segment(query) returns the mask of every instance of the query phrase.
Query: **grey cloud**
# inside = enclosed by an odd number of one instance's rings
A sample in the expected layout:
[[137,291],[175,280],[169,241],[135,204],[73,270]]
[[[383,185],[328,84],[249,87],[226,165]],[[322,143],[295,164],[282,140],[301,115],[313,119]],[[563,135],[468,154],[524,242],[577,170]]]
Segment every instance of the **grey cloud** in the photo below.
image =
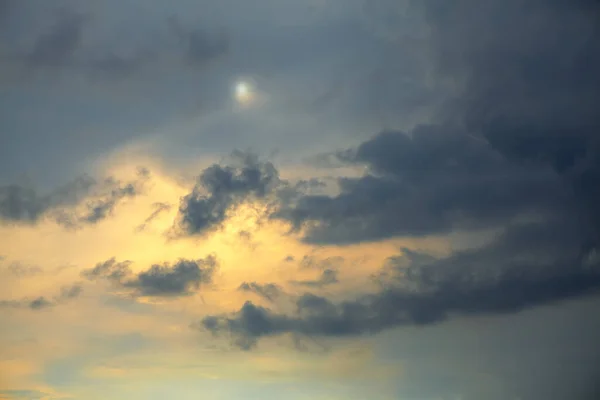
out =
[[316,154],[317,155],[312,155],[306,158],[305,163],[316,167],[323,168],[332,169],[345,167],[347,164],[342,160],[340,160],[339,153],[330,151]]
[[[216,33],[206,29],[196,28],[192,29],[180,23],[175,18],[168,18],[165,23],[167,28],[163,40],[158,43],[147,43],[143,48],[135,48],[124,54],[109,51],[98,56],[93,57],[86,61],[84,68],[91,77],[103,78],[120,79],[131,77],[135,74],[154,67],[159,69],[162,64],[166,64],[171,56],[181,64],[182,69],[189,68],[193,70],[203,69],[216,62],[228,53],[231,42],[225,33]],[[161,45],[166,47],[161,49]]]
[[82,286],[79,284],[73,284],[75,285],[67,286],[61,288],[61,292],[59,298],[59,299],[66,300],[75,298],[79,297],[83,290]]
[[299,262],[300,267],[304,269],[315,269],[319,270],[332,269],[336,269],[340,267],[344,263],[345,259],[340,256],[335,256],[323,258],[319,258],[313,255],[305,255]]
[[307,195],[290,204],[285,204],[272,216],[290,221],[296,230],[305,229],[305,241],[313,243],[347,243],[376,240],[396,236],[415,236],[446,233],[454,229],[479,229],[497,225],[518,217],[534,214],[553,214],[567,209],[571,200],[565,186],[552,171],[542,168],[528,168],[512,164],[488,146],[474,139],[457,128],[442,126],[420,126],[410,133],[391,131],[382,132],[354,149],[339,153],[338,157],[348,163],[367,165],[371,171],[361,178],[340,178],[339,183],[341,193],[332,197],[324,195]]
[[210,256],[205,259],[195,260],[188,260],[182,259],[173,264],[154,265],[146,271],[139,273],[135,279],[124,282],[124,286],[136,289],[140,295],[147,296],[177,296],[190,294],[194,289],[198,289],[201,284],[211,283],[213,275],[217,267],[217,262],[214,257]]
[[[110,216],[117,205],[126,198],[134,197],[140,194],[143,184],[148,178],[149,174],[147,170],[141,168],[138,180],[123,184],[111,177],[99,182],[88,176],[83,176],[47,194],[41,195],[33,188],[15,184],[0,187],[0,220],[11,223],[35,223],[46,217],[52,219],[57,223],[66,227],[76,227],[87,224],[94,224]],[[82,205],[84,210],[78,210]]]
[[80,220],[87,223],[94,224],[106,218],[110,215],[118,202],[123,199],[129,197],[133,197],[137,194],[137,190],[133,184],[128,184],[123,187],[118,188],[111,191],[110,195],[106,198],[95,201],[88,204],[88,210],[85,214],[78,218]]
[[307,180],[303,179],[299,180],[293,184],[288,184],[278,188],[277,193],[278,198],[285,203],[289,202],[296,201],[300,196],[308,194],[316,194],[321,190],[327,187],[327,185],[322,179],[312,178]]
[[277,170],[271,163],[261,161],[254,155],[236,151],[233,155],[233,164],[224,166],[215,164],[204,170],[197,179],[197,182],[191,193],[182,198],[179,208],[177,229],[184,235],[201,235],[220,226],[227,217],[227,212],[244,201],[252,199],[265,199],[280,182]]
[[82,293],[83,289],[80,284],[75,284],[62,287],[59,294],[52,299],[49,299],[45,296],[40,296],[33,299],[7,300],[0,300],[0,308],[16,308],[14,309],[27,308],[36,311],[50,308],[77,298]]
[[16,300],[0,300],[0,307],[5,308],[17,308],[22,307],[23,302]]
[[[293,285],[316,288],[320,288],[337,283],[338,283],[338,271],[345,261],[344,257],[336,256],[321,258],[312,254],[306,254],[297,263],[300,269],[305,270],[315,270],[320,272],[319,276],[315,279],[297,280],[288,281]],[[292,255],[285,257],[284,262],[289,263],[297,261]]]
[[0,215],[3,219],[11,221],[36,221],[47,208],[48,200],[42,197],[39,197],[33,189],[27,188],[17,185],[0,186]]
[[293,320],[285,316],[271,313],[268,309],[255,305],[251,302],[247,301],[236,315],[231,318],[215,316],[207,316],[198,324],[193,324],[193,327],[205,329],[216,335],[223,331],[228,331],[234,336],[235,344],[241,348],[247,350],[251,349],[256,343],[257,338],[267,336],[280,334],[291,330],[293,324]]
[[214,256],[209,256],[203,259],[194,260],[180,259],[174,263],[155,264],[146,270],[135,274],[131,270],[129,261],[118,262],[113,258],[98,264],[93,268],[82,271],[81,275],[89,280],[108,279],[114,284],[125,289],[132,289],[137,296],[154,296],[158,297],[181,296],[189,295],[199,288],[201,284],[207,284],[212,282],[213,276],[218,266],[218,262]]
[[[62,72],[75,73],[87,78],[121,80],[152,67],[160,67],[174,58],[181,68],[194,68],[203,67],[227,54],[230,46],[230,40],[226,34],[198,28],[191,29],[173,18],[168,18],[155,22],[154,35],[158,40],[134,44],[123,50],[116,43],[90,41],[86,35],[93,30],[93,23],[100,22],[103,16],[83,11],[86,7],[73,4],[63,4],[48,8],[47,16],[54,22],[45,28],[35,29],[35,21],[28,21],[31,31],[36,35],[30,48],[24,49],[20,42],[11,43],[13,52],[2,54],[4,66],[10,66],[22,77],[29,77],[29,74],[46,74],[46,78]],[[5,0],[0,5],[0,14],[2,18],[19,5]]]
[[42,268],[38,266],[32,265],[28,265],[18,262],[13,262],[7,266],[7,270],[12,274],[18,277],[24,277],[37,275],[43,272]]
[[269,302],[273,302],[282,295],[282,288],[278,285],[271,283],[262,284],[254,282],[244,282],[239,286],[238,290],[245,292],[253,293],[269,301]]
[[[365,165],[369,171],[362,178],[341,178],[339,195],[302,195],[288,199],[273,217],[290,221],[295,229],[303,231],[305,241],[322,244],[343,244],[401,236],[431,235],[455,231],[508,227],[504,234],[483,248],[459,252],[439,260],[424,254],[406,252],[405,256],[390,260],[380,276],[381,292],[338,304],[310,293],[298,300],[298,314],[284,315],[248,303],[235,315],[212,317],[204,327],[216,334],[222,331],[230,332],[242,347],[249,348],[261,337],[287,333],[336,336],[376,333],[396,326],[433,324],[445,320],[454,314],[479,315],[513,313],[541,304],[598,293],[600,278],[597,251],[600,235],[600,155],[598,110],[600,87],[596,71],[600,69],[599,32],[594,18],[598,16],[598,3],[538,1],[486,1],[475,7],[467,0],[442,6],[434,2],[419,3],[430,13],[434,40],[440,40],[439,72],[457,82],[464,83],[464,91],[450,101],[442,122],[405,132],[386,130],[354,148],[331,155],[342,164]],[[524,224],[523,219],[537,222]]]
[[131,273],[129,266],[132,263],[129,261],[117,262],[115,257],[97,264],[93,268],[82,271],[81,276],[89,280],[95,280],[100,278],[107,279],[118,282]]
[[296,285],[318,288],[329,285],[337,283],[338,281],[337,274],[338,276],[338,271],[330,269],[325,269],[321,274],[319,278],[314,280],[295,280],[290,282]]
[[228,52],[230,45],[230,40],[227,34],[223,32],[217,33],[212,33],[199,28],[193,29],[186,29],[176,18],[171,18],[167,21],[172,31],[184,47],[184,60],[193,67],[203,66],[215,60],[224,55]]
[[81,15],[67,9],[61,9],[54,24],[48,31],[41,34],[35,42],[32,49],[29,54],[25,55],[25,60],[26,64],[37,67],[60,67],[72,63],[74,55],[80,44],[85,18]]
[[326,183],[322,180],[317,178],[309,178],[311,179],[307,179],[299,180],[296,184],[296,188],[305,190],[318,189],[326,187]]
[[138,174],[139,180],[122,185],[117,181],[110,179],[108,181],[112,187],[107,194],[98,199],[88,202],[87,207],[87,211],[76,218],[84,223],[93,224],[103,220],[112,215],[114,209],[119,202],[127,198],[132,198],[140,194],[143,184],[150,176],[150,172],[144,168],[139,168]]
[[29,303],[29,307],[34,310],[38,310],[50,307],[54,304],[48,300],[44,297],[38,297]]
[[138,168],[138,180],[123,184],[119,181],[112,178],[106,179],[104,183],[106,189],[86,204],[86,211],[80,214],[71,215],[61,214],[61,222],[66,224],[76,226],[79,224],[95,224],[107,218],[112,215],[115,208],[124,199],[137,197],[142,191],[144,183],[149,179],[150,175],[149,171],[144,168]]
[[134,75],[134,73],[139,72],[154,60],[156,56],[152,51],[140,51],[132,54],[124,55],[113,53],[109,53],[98,56],[93,59],[88,61],[87,65],[83,69],[88,71],[89,77],[93,79],[109,79],[120,80],[125,79]]
[[373,334],[399,326],[436,324],[454,315],[495,315],[518,312],[534,306],[595,293],[600,290],[600,264],[586,261],[589,255],[581,246],[581,238],[574,223],[562,220],[551,223],[537,223],[513,226],[488,245],[478,249],[459,252],[445,258],[436,258],[414,252],[390,259],[386,270],[392,269],[397,275],[388,273],[379,293],[362,295],[355,299],[336,303],[324,297],[308,293],[296,299],[298,310],[296,314],[279,314],[248,301],[238,312],[231,315],[210,316],[200,321],[200,327],[216,334],[229,333],[240,347],[250,349],[260,338],[287,333],[321,336],[347,336]]
[[582,219],[582,229],[590,230],[590,241],[600,241],[600,183],[599,105],[600,82],[596,72],[600,67],[600,36],[597,28],[598,4],[593,2],[528,1],[522,0],[505,1],[485,0],[475,7],[467,0],[445,5],[435,1],[414,2],[414,8],[424,10],[430,26],[429,42],[436,50],[436,79],[456,82],[458,89],[445,103],[445,109],[435,125],[421,126],[407,132],[386,130],[355,148],[320,157],[332,163],[366,165],[370,170],[363,178],[340,179],[341,192],[338,196],[310,195],[293,198],[274,216],[290,221],[296,230],[303,230],[307,242],[341,244],[395,237],[445,233],[455,230],[489,228],[523,216],[560,214]]
[[588,219],[597,244],[600,237],[600,196],[597,189],[600,185],[600,146],[598,140],[600,128],[600,81],[597,72],[600,68],[600,31],[597,24],[600,8],[597,1],[578,0],[570,2],[536,0],[532,1],[515,0],[502,2],[487,0],[475,8],[465,0],[448,7],[426,6],[436,48],[439,52],[439,73],[450,79],[458,79],[464,83],[460,97],[450,102],[448,112],[465,125],[474,134],[486,139],[493,147],[510,159],[528,165],[549,165],[570,184],[580,202],[579,207],[587,211],[584,219]]

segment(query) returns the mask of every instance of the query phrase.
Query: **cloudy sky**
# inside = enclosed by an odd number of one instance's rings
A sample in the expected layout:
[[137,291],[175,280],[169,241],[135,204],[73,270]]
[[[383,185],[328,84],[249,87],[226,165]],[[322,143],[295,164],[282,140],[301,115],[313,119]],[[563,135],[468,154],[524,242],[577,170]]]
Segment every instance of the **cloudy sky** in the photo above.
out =
[[167,2],[156,0],[0,0],[0,399],[155,399],[592,400],[599,396],[600,358],[600,41],[600,4],[594,0],[175,0]]

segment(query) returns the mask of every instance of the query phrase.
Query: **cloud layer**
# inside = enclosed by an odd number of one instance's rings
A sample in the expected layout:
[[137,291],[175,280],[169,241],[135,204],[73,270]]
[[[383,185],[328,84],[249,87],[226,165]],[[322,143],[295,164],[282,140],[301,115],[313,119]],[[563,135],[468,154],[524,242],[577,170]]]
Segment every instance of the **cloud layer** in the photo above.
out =
[[[272,0],[173,1],[109,0],[101,2],[0,0],[0,318],[0,398],[86,399],[219,398],[541,400],[594,399],[591,382],[597,381],[600,281],[600,6],[593,0],[377,0],[280,1]],[[255,101],[240,103],[234,88],[251,83]]]

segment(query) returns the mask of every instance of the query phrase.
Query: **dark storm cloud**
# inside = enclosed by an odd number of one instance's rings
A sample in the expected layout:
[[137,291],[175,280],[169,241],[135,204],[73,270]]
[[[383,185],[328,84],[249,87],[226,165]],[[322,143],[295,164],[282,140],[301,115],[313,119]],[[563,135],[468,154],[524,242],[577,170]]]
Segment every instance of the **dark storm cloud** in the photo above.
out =
[[577,227],[571,222],[556,221],[552,223],[533,223],[510,227],[492,243],[479,249],[458,252],[445,258],[435,258],[429,255],[411,252],[390,259],[383,270],[386,274],[380,292],[361,296],[355,299],[336,303],[324,297],[307,293],[296,299],[297,313],[288,315],[278,314],[249,302],[233,315],[208,316],[197,325],[215,334],[229,333],[241,348],[251,348],[259,338],[287,333],[323,336],[347,336],[373,334],[402,325],[425,325],[438,323],[454,315],[494,315],[517,312],[534,306],[599,292],[600,286],[600,265],[597,257],[582,249]]
[[568,207],[569,197],[566,188],[551,170],[543,168],[531,168],[511,164],[488,146],[457,128],[438,126],[420,126],[410,133],[391,131],[382,132],[358,147],[338,154],[338,158],[352,164],[365,164],[369,169],[369,174],[358,178],[343,178],[339,179],[340,192],[337,196],[315,195],[303,196],[290,205],[284,205],[273,217],[289,220],[296,229],[307,228],[305,240],[312,243],[347,243],[374,240],[396,236],[410,236],[446,233],[456,229],[476,229],[494,226],[517,217],[532,214],[551,214]]
[[239,286],[238,290],[245,292],[253,293],[269,301],[270,302],[274,302],[278,297],[282,295],[282,288],[278,285],[271,283],[262,284],[254,282],[244,282]]
[[[475,6],[467,0],[445,4],[435,1],[414,2],[414,7],[425,11],[430,27],[430,43],[436,51],[436,78],[456,82],[458,88],[445,103],[444,115],[436,125],[418,127],[412,132],[384,131],[356,148],[320,157],[332,164],[365,164],[371,171],[363,178],[340,179],[341,193],[337,196],[302,196],[291,206],[283,207],[276,216],[291,221],[296,229],[306,228],[305,240],[314,243],[348,243],[392,237],[444,233],[456,229],[475,229],[493,226],[523,215],[561,213],[588,220],[597,243],[600,235],[600,114],[600,30],[596,21],[600,14],[597,2],[583,1],[514,0],[508,1],[483,0]],[[580,209],[588,210],[582,217]]]
[[271,163],[260,161],[255,155],[239,152],[234,152],[232,165],[222,165],[214,164],[203,171],[198,178],[192,192],[181,199],[178,216],[178,230],[185,235],[201,235],[219,226],[226,220],[227,212],[244,201],[254,199],[265,199],[280,182],[278,172]]
[[209,256],[203,259],[194,260],[180,259],[174,263],[153,264],[149,269],[135,274],[130,269],[130,261],[118,262],[113,258],[98,264],[93,268],[84,271],[80,274],[89,280],[107,279],[120,287],[127,289],[133,289],[137,296],[154,296],[158,297],[181,296],[189,295],[199,288],[201,284],[207,284],[212,282],[213,276],[218,266],[215,256]]
[[83,176],[66,185],[55,190],[48,194],[42,195],[32,188],[15,184],[0,187],[0,221],[11,223],[36,223],[46,216],[65,227],[76,227],[87,224],[94,224],[110,216],[118,204],[125,199],[134,197],[140,194],[144,183],[149,177],[148,170],[140,169],[138,180],[127,183],[123,183],[113,178],[108,178],[99,182],[88,176]]
[[571,184],[594,231],[595,239],[598,243],[600,223],[600,147],[599,143],[600,125],[600,37],[599,25],[600,5],[597,1],[577,0],[569,2],[536,0],[532,1],[517,0],[501,2],[485,0],[476,8],[466,1],[460,1],[444,7],[426,7],[439,53],[439,72],[447,77],[460,79],[464,84],[464,89],[459,98],[450,103],[448,112],[467,126],[473,133],[482,137],[508,158],[524,164],[547,164]]

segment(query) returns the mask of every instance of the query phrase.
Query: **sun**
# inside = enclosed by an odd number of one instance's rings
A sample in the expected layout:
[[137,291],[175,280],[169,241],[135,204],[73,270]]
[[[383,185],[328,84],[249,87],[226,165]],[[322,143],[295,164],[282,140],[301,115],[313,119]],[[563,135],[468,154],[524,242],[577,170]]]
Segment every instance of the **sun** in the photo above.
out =
[[251,104],[255,98],[255,92],[253,87],[251,83],[245,80],[241,80],[236,82],[234,88],[234,97],[237,103],[243,106],[247,106]]

